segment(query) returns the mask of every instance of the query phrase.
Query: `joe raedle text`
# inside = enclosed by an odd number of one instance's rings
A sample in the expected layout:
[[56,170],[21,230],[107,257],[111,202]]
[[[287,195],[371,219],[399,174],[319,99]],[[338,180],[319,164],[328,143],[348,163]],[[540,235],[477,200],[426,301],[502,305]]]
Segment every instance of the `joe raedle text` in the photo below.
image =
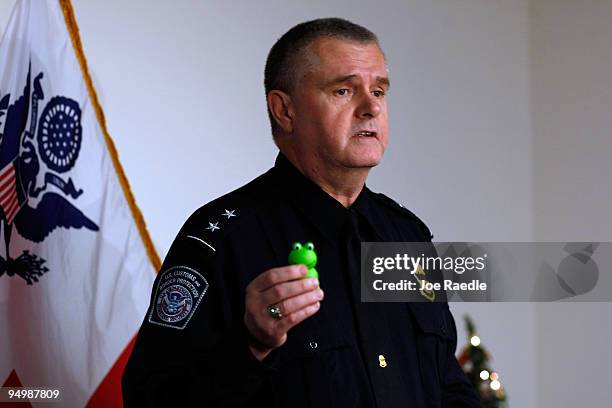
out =
[[374,291],[409,291],[430,292],[434,291],[474,292],[478,291],[482,292],[487,291],[487,283],[478,279],[466,280],[461,279],[457,280],[448,278],[432,281],[426,272],[435,270],[441,272],[450,273],[456,278],[470,271],[480,272],[485,268],[486,254],[478,257],[446,257],[419,255],[421,256],[410,256],[406,254],[395,254],[395,256],[383,257],[376,257],[372,259],[372,273],[379,276],[386,272],[407,272],[410,279],[399,279],[392,280],[374,279],[372,283]]
[[395,282],[386,282],[380,279],[378,279],[373,281],[373,289],[377,291],[437,291],[441,290],[452,291],[487,291],[487,283],[479,280],[473,280],[469,282],[456,282],[450,279],[445,279],[441,282],[429,282],[425,280],[421,280],[416,282],[405,279]]

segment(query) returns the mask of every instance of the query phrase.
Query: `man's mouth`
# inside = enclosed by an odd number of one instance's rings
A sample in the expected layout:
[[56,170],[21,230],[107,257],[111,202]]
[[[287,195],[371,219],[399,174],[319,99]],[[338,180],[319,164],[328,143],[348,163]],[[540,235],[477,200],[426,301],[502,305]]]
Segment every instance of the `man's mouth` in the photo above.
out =
[[377,133],[378,132],[371,131],[367,131],[363,130],[365,131],[360,131],[355,134],[356,136],[367,137],[376,137]]

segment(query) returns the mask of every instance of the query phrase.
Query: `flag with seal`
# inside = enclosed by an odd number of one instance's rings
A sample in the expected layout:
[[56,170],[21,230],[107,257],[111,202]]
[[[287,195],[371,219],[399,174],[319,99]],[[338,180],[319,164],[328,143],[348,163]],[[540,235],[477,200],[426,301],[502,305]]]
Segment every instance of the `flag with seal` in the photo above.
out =
[[0,385],[59,388],[63,406],[120,406],[120,377],[131,343],[146,312],[155,271],[159,269],[159,260],[132,195],[106,127],[103,114],[90,78],[70,0],[17,0],[0,45],[0,334]]

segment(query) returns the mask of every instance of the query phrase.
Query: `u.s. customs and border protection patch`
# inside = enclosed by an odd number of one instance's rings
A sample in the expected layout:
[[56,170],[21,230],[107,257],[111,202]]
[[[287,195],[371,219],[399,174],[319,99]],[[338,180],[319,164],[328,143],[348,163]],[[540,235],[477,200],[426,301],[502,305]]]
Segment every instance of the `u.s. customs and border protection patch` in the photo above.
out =
[[184,329],[195,312],[202,299],[205,294],[208,287],[208,283],[204,277],[194,269],[184,266],[174,266],[162,272],[159,278],[153,304],[150,311],[148,321],[161,326],[179,329]]

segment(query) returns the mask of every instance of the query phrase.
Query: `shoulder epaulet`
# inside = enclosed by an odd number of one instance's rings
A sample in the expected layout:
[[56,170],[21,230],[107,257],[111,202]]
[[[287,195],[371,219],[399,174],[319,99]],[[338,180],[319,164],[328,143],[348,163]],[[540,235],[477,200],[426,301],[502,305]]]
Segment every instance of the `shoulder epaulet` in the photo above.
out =
[[400,214],[409,218],[417,223],[425,236],[433,240],[433,235],[430,231],[426,224],[417,216],[412,212],[405,207],[384,194],[380,193],[373,193],[373,197],[385,205],[389,208]]
[[199,243],[205,248],[212,253],[216,252],[219,245],[222,242],[229,232],[236,228],[240,221],[247,214],[242,209],[225,203],[225,205],[214,205],[218,203],[210,203],[195,211],[189,218],[182,230],[180,234],[186,239],[193,240]]
[[208,249],[211,253],[215,253],[220,245],[232,231],[236,230],[240,225],[258,211],[258,202],[257,191],[266,180],[266,173],[243,186],[211,201],[198,209],[191,215],[181,231],[182,236],[188,239],[196,241]]
[[183,225],[169,251],[154,285],[154,294],[148,316],[148,322],[155,325],[182,330],[186,328],[194,315],[209,288],[218,277],[215,276],[215,268],[204,264],[209,261],[213,262],[217,259],[218,253],[222,253],[222,245],[229,231],[235,227],[243,213],[240,209],[227,205],[226,202],[218,202],[214,201],[201,207],[193,213]]

